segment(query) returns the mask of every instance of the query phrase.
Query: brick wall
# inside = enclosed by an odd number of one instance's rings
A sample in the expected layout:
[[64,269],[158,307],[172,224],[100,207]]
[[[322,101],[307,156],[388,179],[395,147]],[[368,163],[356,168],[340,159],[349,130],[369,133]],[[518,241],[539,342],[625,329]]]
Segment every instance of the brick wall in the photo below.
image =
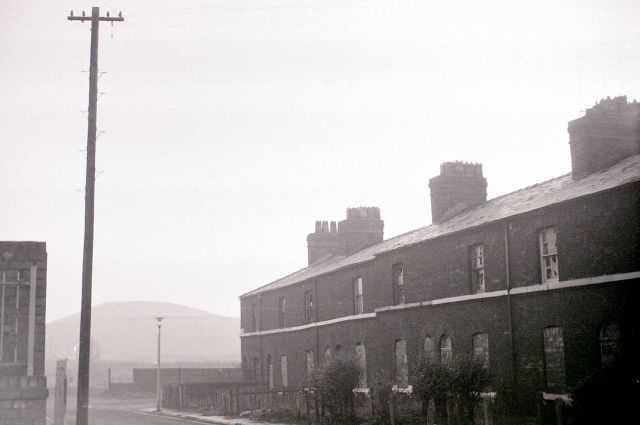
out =
[[[36,285],[33,372],[32,376],[28,376],[28,323],[29,307],[27,302],[19,310],[22,322],[19,326],[19,332],[17,340],[18,348],[18,361],[3,359],[3,363],[0,367],[0,425],[45,425],[45,405],[48,394],[44,375],[45,341],[46,289],[47,254],[45,242],[22,242],[0,241],[0,272],[14,276],[18,270],[21,277],[17,281],[22,282],[25,294],[31,275],[32,266],[36,265],[35,281]],[[15,317],[6,316],[4,320],[15,320]],[[8,316],[16,312],[7,311]]]
[[[259,357],[262,379],[266,386],[266,355],[273,359],[275,388],[281,386],[279,356],[287,355],[289,388],[304,386],[306,371],[306,350],[314,350],[316,366],[320,364],[326,348],[339,345],[352,354],[357,341],[365,344],[368,372],[386,370],[393,376],[395,339],[405,339],[410,363],[421,349],[425,335],[431,335],[436,343],[443,334],[450,336],[454,354],[471,354],[473,334],[481,332],[489,333],[490,365],[494,380],[493,387],[501,394],[510,393],[510,406],[523,416],[534,415],[536,393],[549,390],[545,387],[542,329],[549,326],[558,326],[564,329],[567,389],[600,363],[598,332],[603,323],[613,321],[621,328],[624,349],[633,351],[638,344],[638,331],[634,311],[640,297],[637,277],[608,284],[605,275],[640,272],[640,184],[634,183],[616,189],[548,207],[500,222],[492,223],[380,255],[374,260],[323,275],[307,281],[261,294],[263,330],[277,330],[278,299],[283,296],[287,299],[287,327],[304,325],[303,297],[305,290],[317,290],[314,300],[319,322],[353,315],[351,280],[358,275],[363,277],[365,314],[377,311],[374,317],[359,318],[287,332],[242,337],[242,355],[250,366],[254,357]],[[469,248],[481,242],[484,248],[487,297],[400,309],[388,308],[393,302],[391,269],[393,264],[403,262],[406,304],[471,294]],[[577,287],[542,291],[538,239],[539,229],[553,225],[557,228],[560,282],[600,276],[602,283]],[[506,295],[507,281],[505,233],[509,244],[509,270],[511,286],[518,288],[531,287],[539,291]],[[241,299],[243,326],[247,329],[247,306],[258,301],[255,295]],[[510,301],[514,348],[512,352],[508,301]]]

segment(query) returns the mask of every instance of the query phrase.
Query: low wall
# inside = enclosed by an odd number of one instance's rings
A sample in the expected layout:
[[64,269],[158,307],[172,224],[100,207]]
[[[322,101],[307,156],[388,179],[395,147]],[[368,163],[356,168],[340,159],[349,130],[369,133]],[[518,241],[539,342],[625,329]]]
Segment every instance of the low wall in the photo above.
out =
[[[195,383],[213,383],[236,382],[244,381],[243,370],[240,368],[161,368],[161,385]],[[133,386],[137,391],[152,392],[156,392],[156,384],[157,370],[154,368],[133,368]]]

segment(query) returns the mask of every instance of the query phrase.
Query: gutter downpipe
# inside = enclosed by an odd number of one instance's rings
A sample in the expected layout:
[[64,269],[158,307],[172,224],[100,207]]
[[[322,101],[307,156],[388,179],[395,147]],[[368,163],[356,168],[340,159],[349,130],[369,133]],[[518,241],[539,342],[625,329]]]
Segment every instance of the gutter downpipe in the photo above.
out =
[[262,294],[258,294],[258,325],[257,323],[258,328],[259,342],[260,364],[260,386],[262,391],[264,385],[263,378],[263,372],[264,368],[263,361],[263,352],[262,329]]
[[511,298],[510,257],[509,235],[512,227],[510,222],[507,222],[504,229],[505,262],[506,289],[506,293],[508,316],[509,338],[511,356],[512,378],[513,392],[515,389],[517,384],[516,363],[516,358],[514,346],[514,337]]

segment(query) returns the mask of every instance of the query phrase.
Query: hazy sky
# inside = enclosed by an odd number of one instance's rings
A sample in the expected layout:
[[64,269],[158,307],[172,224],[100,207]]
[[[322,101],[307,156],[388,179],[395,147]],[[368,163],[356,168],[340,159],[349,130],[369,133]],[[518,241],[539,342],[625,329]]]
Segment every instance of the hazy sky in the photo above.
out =
[[69,10],[90,12],[92,4],[124,15],[125,23],[101,24],[99,90],[98,129],[105,132],[98,138],[93,303],[123,300],[158,300],[175,302],[226,315],[239,315],[238,295],[306,266],[306,235],[314,230],[314,220],[343,220],[347,206],[379,205],[387,238],[431,223],[427,180],[437,174],[440,162],[455,159],[483,162],[490,198],[570,171],[567,123],[603,97],[623,94],[640,99],[640,0],[613,1],[227,0],[66,1],[2,0],[0,4],[0,173],[1,183],[0,240],[46,240],[48,253],[47,320],[53,320],[80,310],[83,232],[86,125],[90,24],[66,21]]

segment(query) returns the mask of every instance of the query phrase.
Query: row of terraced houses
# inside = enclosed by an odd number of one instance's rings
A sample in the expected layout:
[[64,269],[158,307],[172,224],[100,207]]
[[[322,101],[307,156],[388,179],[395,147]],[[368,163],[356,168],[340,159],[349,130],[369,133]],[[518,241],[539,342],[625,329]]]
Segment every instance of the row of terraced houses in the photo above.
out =
[[348,208],[346,219],[339,222],[316,222],[315,231],[307,236],[309,266],[241,296],[242,362],[249,376],[268,390],[300,389],[308,384],[308,375],[331,353],[339,351],[354,354],[366,372],[359,386],[367,388],[375,371],[387,370],[400,386],[407,385],[407,371],[420,353],[428,353],[445,362],[458,355],[480,355],[492,373],[492,390],[518,418],[535,417],[537,399],[567,398],[573,387],[591,371],[629,357],[639,358],[640,321],[636,310],[640,292],[640,104],[622,97],[602,100],[568,125],[572,165],[569,173],[487,201],[486,184],[480,163],[443,162],[439,175],[430,180],[432,224],[390,239],[383,239],[383,223],[378,207]]

